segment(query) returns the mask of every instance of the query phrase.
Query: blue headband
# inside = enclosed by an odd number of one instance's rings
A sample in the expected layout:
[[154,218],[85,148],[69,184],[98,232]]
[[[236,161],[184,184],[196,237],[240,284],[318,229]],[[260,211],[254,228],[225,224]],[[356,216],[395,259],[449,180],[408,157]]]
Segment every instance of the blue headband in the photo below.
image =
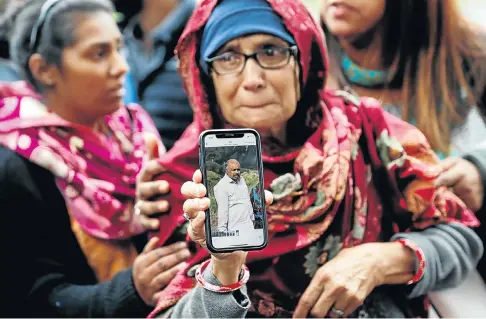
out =
[[201,67],[207,75],[209,72],[206,59],[212,57],[223,45],[232,40],[239,37],[252,34],[268,34],[278,37],[294,46],[295,41],[290,33],[286,29],[280,16],[277,14],[266,0],[223,0],[213,11],[205,26],[201,42],[200,51]]

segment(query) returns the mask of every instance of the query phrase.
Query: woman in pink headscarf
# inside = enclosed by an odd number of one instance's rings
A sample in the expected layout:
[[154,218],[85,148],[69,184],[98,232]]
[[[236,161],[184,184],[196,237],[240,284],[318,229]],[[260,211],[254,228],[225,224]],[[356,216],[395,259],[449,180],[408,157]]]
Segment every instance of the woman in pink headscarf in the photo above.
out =
[[[137,175],[146,159],[161,154],[164,150],[151,120],[142,108],[136,105],[122,106],[124,76],[129,68],[119,51],[122,44],[121,35],[113,18],[112,4],[107,0],[28,1],[12,16],[13,26],[10,44],[13,60],[23,68],[29,83],[0,84],[0,208],[3,218],[1,223],[3,272],[2,285],[2,315],[14,317],[142,317],[147,315],[157,299],[159,293],[190,254],[184,241],[158,249],[156,237],[147,244],[145,230],[134,211],[135,200],[166,192],[168,184],[164,182],[152,183],[150,187],[139,188],[136,196]],[[138,180],[150,179],[159,169],[150,160]],[[148,207],[140,205],[139,210],[146,212]],[[152,142],[148,153],[146,140]]]

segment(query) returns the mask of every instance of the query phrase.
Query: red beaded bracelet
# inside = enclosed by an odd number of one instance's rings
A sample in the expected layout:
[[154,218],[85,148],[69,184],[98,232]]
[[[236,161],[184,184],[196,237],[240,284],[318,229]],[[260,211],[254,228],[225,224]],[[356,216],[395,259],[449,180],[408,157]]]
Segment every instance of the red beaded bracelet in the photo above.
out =
[[426,261],[424,253],[420,247],[415,243],[409,240],[405,239],[400,239],[396,240],[396,241],[409,248],[414,252],[417,258],[419,264],[416,273],[412,279],[407,282],[407,286],[408,285],[416,283],[421,280],[424,274],[426,263]]
[[204,278],[202,274],[209,264],[210,264],[211,260],[207,260],[197,269],[195,277],[199,284],[204,288],[211,291],[219,293],[226,293],[234,291],[239,289],[248,282],[250,275],[248,267],[244,264],[242,268],[243,274],[238,282],[230,285],[224,286],[218,286],[207,282]]

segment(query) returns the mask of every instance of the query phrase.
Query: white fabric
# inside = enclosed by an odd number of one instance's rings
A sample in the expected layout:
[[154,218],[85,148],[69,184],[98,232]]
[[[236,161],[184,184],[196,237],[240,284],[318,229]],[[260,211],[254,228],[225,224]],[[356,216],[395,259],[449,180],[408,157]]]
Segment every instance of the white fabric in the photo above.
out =
[[227,174],[214,186],[214,193],[217,204],[218,226],[218,231],[250,231],[254,229],[252,220],[253,214],[253,210],[249,194],[249,190],[244,179],[240,177],[240,179],[236,182],[231,179]]

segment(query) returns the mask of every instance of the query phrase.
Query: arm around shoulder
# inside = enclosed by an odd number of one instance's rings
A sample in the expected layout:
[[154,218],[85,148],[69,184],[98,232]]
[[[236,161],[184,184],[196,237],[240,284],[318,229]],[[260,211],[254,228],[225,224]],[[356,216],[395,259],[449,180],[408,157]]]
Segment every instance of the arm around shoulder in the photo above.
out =
[[[486,189],[486,143],[482,143],[474,149],[469,152],[462,157],[467,160],[473,164],[477,169],[480,175],[483,188],[482,189]],[[484,194],[483,197],[483,201],[482,206],[479,211],[483,212],[485,208]]]
[[[409,296],[411,298],[426,294],[428,292],[454,287],[458,285],[464,281],[470,272],[474,270],[479,260],[482,256],[484,250],[482,242],[472,229],[460,223],[453,223],[436,225],[421,231],[417,231],[406,233],[399,233],[394,235],[390,240],[406,239],[411,241],[420,247],[425,257],[425,266],[423,278],[412,286]],[[415,270],[419,267],[417,259],[415,266]]]

